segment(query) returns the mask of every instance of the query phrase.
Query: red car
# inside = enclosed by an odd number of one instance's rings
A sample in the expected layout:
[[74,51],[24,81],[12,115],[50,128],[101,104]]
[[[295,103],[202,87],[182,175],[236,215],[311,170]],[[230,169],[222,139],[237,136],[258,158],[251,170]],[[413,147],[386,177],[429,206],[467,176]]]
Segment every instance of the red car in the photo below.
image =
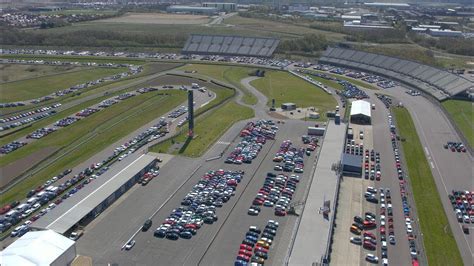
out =
[[376,227],[376,223],[368,221],[364,221],[363,224],[364,229],[372,229]]
[[372,244],[372,243],[368,241],[364,241],[363,246],[364,248],[370,250],[374,250],[376,249],[375,245]]
[[381,234],[385,234],[386,232],[385,226],[381,226],[380,228],[380,232]]
[[252,256],[252,252],[244,249],[240,249],[238,253],[240,256],[245,256],[250,257]]
[[6,205],[0,209],[0,214],[2,215],[8,212],[9,210],[10,212],[11,207],[10,205]]
[[373,239],[376,239],[376,237],[373,233],[369,232],[364,232],[364,237],[369,237]]
[[242,244],[240,244],[239,249],[242,250],[252,251],[252,247],[248,245]]
[[257,246],[256,248],[255,246],[254,252],[259,252],[268,253],[268,249],[261,247]]

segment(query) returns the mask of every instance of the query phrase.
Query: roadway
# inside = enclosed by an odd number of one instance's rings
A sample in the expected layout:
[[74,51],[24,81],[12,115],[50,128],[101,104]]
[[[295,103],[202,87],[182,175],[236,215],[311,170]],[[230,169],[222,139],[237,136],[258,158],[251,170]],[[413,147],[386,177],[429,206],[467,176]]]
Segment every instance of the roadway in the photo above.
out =
[[450,123],[441,110],[426,98],[419,96],[411,96],[405,93],[406,89],[392,88],[384,91],[389,95],[394,97],[403,103],[410,113],[414,122],[419,137],[429,164],[444,208],[450,225],[463,259],[465,265],[472,265],[473,261],[474,239],[474,234],[466,235],[463,233],[460,222],[458,223],[448,197],[452,190],[474,190],[474,184],[472,180],[472,171],[473,159],[469,153],[455,153],[444,149],[443,145],[448,141],[459,141],[460,137]]

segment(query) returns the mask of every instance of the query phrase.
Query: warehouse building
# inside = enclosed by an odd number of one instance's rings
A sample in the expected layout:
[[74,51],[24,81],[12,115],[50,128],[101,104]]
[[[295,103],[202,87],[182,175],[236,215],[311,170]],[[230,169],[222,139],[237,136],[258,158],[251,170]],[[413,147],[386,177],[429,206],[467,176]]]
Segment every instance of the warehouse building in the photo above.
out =
[[297,107],[295,103],[284,103],[281,105],[281,109],[284,111],[289,111],[296,110]]
[[112,167],[98,179],[78,191],[72,196],[46,214],[40,219],[30,226],[37,229],[49,229],[61,234],[65,234],[70,231],[77,225],[84,225],[91,221],[96,217],[136,183],[143,174],[156,164],[156,156],[151,155],[152,153],[147,154],[134,154],[130,155],[122,161],[116,164]]
[[358,155],[343,153],[342,160],[343,175],[348,176],[361,177],[362,175],[362,156]]
[[42,231],[28,232],[10,245],[0,253],[0,261],[2,266],[23,266],[44,265],[59,266],[70,265],[76,256],[76,247],[75,242],[51,230]]
[[201,5],[204,7],[210,7],[218,9],[218,11],[231,12],[235,12],[236,10],[236,4],[234,3],[213,2],[205,2]]
[[362,100],[357,100],[352,102],[351,106],[350,115],[350,119],[351,123],[367,125],[371,124],[371,107],[370,103]]
[[217,8],[213,7],[190,6],[188,6],[176,5],[172,5],[166,8],[167,12],[172,13],[181,13],[194,14],[209,15],[213,15],[217,14],[219,10]]

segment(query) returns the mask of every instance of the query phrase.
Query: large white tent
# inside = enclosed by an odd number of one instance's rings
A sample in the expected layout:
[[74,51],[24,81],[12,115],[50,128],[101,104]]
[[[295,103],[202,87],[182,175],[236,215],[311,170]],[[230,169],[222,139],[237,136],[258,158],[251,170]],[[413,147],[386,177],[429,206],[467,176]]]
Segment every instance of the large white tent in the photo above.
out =
[[33,231],[27,233],[18,239],[0,253],[0,265],[5,266],[16,266],[20,265],[25,266],[33,265],[40,266],[47,265],[60,266],[68,265],[73,261],[76,256],[76,251],[75,242],[51,230],[47,230],[43,231]]
[[350,118],[352,123],[363,124],[370,124],[371,122],[371,106],[369,102],[362,100],[356,100],[351,103]]

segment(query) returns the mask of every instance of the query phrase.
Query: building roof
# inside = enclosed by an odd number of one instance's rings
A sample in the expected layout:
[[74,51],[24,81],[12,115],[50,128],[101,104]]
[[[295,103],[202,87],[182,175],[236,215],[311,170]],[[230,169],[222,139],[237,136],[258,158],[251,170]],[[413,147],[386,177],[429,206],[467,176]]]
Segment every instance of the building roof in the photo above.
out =
[[145,154],[140,155],[132,154],[119,163],[117,163],[99,178],[90,184],[86,186],[35,222],[31,227],[42,229],[50,229],[62,234],[66,232],[111,195],[149,164],[157,157]]
[[351,107],[350,114],[351,116],[361,114],[366,116],[371,117],[371,106],[369,102],[362,100],[356,100],[351,103]]
[[343,153],[342,158],[342,164],[344,165],[361,168],[362,166],[362,159],[363,159],[361,155],[355,155],[351,154]]
[[10,245],[0,253],[1,261],[1,266],[6,266],[10,265],[15,266],[21,265],[23,266],[34,265],[50,265],[68,249],[75,244],[75,242],[51,230],[47,230],[43,231],[38,231],[28,232]]

